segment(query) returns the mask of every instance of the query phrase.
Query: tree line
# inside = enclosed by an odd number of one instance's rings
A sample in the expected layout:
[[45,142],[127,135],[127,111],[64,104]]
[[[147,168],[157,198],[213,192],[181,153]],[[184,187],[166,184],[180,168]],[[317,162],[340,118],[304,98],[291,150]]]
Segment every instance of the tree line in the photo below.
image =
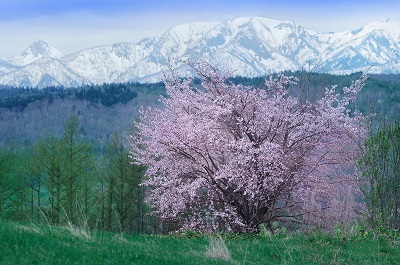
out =
[[100,104],[106,107],[111,107],[119,103],[124,104],[137,97],[137,93],[145,89],[147,89],[156,93],[160,92],[160,88],[163,89],[162,83],[145,84],[128,82],[126,83],[106,83],[99,85],[87,85],[79,87],[71,88],[51,86],[42,89],[34,88],[30,88],[12,87],[0,89],[0,108],[14,109],[22,111],[27,107],[27,105],[36,101],[45,100],[51,103],[57,98],[63,98],[67,97],[71,98],[75,98],[82,101],[84,100],[94,104]]
[[[138,93],[145,92],[160,95],[166,95],[165,87],[162,82],[154,83],[140,83],[129,82],[125,83],[106,83],[99,85],[85,85],[78,87],[61,87],[53,86],[42,88],[0,87],[0,108],[15,109],[21,111],[25,109],[27,105],[36,101],[46,100],[51,103],[57,98],[62,98],[69,97],[87,101],[93,104],[100,104],[106,107],[111,107],[119,103],[124,104],[136,97]],[[371,113],[372,110],[382,116],[379,118],[395,119],[399,110],[400,94],[400,75],[395,75],[376,74],[370,76],[363,89],[359,94],[353,105],[353,109],[357,109],[365,114]],[[293,88],[293,92],[300,91],[307,91],[316,95],[321,95],[326,87],[336,83],[340,87],[347,85],[362,73],[355,73],[347,75],[336,75],[306,71],[285,71],[283,74],[296,77],[299,81]],[[265,86],[265,76],[253,78],[238,76],[228,78],[230,82],[246,86],[261,87]],[[192,83],[199,85],[201,79],[195,78]]]
[[129,156],[126,140],[121,131],[116,131],[107,144],[103,154],[95,154],[91,145],[80,133],[78,116],[74,115],[65,123],[63,135],[57,138],[53,137],[41,139],[34,145],[27,147],[18,146],[11,144],[0,147],[0,219],[31,221],[37,223],[58,224],[62,225],[69,224],[90,228],[132,233],[145,233],[158,232],[158,224],[154,217],[148,215],[149,209],[144,203],[145,188],[139,185],[143,177],[144,167],[133,164]]

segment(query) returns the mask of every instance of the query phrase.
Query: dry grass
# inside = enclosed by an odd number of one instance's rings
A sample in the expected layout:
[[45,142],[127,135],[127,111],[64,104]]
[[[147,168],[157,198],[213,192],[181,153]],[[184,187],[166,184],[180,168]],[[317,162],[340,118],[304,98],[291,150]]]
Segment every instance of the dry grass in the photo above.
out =
[[66,227],[69,232],[74,236],[81,238],[83,238],[87,240],[91,239],[91,236],[88,228],[81,227],[77,227],[73,225],[70,221],[68,221]]
[[25,232],[29,232],[37,234],[40,234],[41,233],[40,229],[33,224],[28,226],[27,225],[17,224],[16,223],[16,228],[20,230]]
[[221,236],[216,236],[218,237],[210,237],[209,240],[209,245],[205,254],[209,257],[222,259],[226,260],[230,260],[231,256],[230,252],[227,247],[224,240]]

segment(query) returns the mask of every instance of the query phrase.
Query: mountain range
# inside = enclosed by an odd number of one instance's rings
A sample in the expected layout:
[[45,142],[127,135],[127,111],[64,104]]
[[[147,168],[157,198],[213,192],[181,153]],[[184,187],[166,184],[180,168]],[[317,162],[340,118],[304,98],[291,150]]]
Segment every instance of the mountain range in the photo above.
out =
[[31,87],[62,86],[70,87],[86,84],[96,84],[118,82],[153,82],[161,80],[169,62],[183,75],[191,74],[181,66],[185,59],[204,60],[223,69],[235,71],[237,75],[252,77],[287,70],[295,71],[304,69],[336,74],[345,74],[368,69],[370,73],[400,73],[400,21],[390,20],[374,22],[354,31],[321,33],[305,28],[294,21],[281,21],[259,17],[239,17],[219,23],[205,23],[197,22],[177,26],[158,36],[146,38],[136,43],[120,43],[89,48],[70,54],[65,54],[42,40],[37,40],[20,55],[7,59],[0,59],[0,84],[6,85]]

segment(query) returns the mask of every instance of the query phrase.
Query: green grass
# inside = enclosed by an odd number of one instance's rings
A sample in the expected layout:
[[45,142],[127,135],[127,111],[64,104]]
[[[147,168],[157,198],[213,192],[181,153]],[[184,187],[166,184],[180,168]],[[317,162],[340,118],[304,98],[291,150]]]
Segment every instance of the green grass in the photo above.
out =
[[80,230],[70,226],[50,226],[0,221],[0,264],[146,264],[292,264],[399,264],[400,258],[400,242],[388,236],[369,235],[365,237],[345,239],[333,236],[320,234],[312,236],[296,235],[291,236],[241,237],[215,237],[211,239],[207,236],[185,237],[174,235],[165,236],[149,235],[126,235],[111,233]]

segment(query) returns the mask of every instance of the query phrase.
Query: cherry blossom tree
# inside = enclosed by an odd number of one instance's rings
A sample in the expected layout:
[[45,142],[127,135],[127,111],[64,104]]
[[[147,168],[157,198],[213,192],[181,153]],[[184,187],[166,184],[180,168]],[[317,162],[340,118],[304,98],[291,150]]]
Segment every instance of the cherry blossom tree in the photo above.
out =
[[227,80],[233,73],[223,71],[204,62],[187,61],[187,64],[201,77],[201,86],[194,86],[191,78],[181,79],[173,70],[165,82],[168,97],[160,98],[164,108],[148,108],[142,112],[141,120],[136,123],[137,131],[131,138],[133,158],[139,163],[147,166],[146,180],[142,184],[151,187],[147,200],[161,219],[177,222],[183,230],[214,231],[219,229],[238,232],[257,231],[262,223],[272,230],[272,222],[279,220],[300,219],[306,212],[304,207],[312,195],[315,201],[325,207],[330,201],[333,183],[341,183],[343,188],[355,183],[354,175],[351,169],[357,153],[357,144],[366,134],[365,118],[359,113],[349,111],[348,106],[356,97],[367,77],[363,75],[349,87],[343,88],[344,94],[336,93],[336,87],[327,88],[323,97],[311,102],[304,100],[300,101],[289,92],[288,87],[295,84],[296,78],[279,75],[265,82],[267,89],[248,87],[232,84]]

